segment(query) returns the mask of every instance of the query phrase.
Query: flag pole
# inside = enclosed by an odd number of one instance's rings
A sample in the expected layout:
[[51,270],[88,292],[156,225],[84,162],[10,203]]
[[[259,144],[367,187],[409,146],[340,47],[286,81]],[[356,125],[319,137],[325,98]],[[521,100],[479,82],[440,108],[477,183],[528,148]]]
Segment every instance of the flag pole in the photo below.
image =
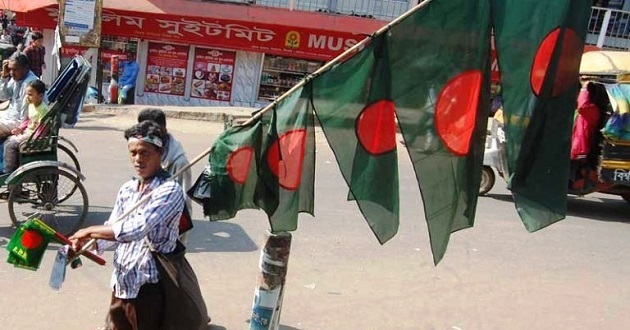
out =
[[[425,0],[420,3],[387,24],[372,34],[368,36],[327,63],[314,72],[307,76],[294,86],[275,100],[257,112],[245,122],[235,126],[246,126],[258,119],[266,112],[273,108],[280,102],[311,80],[327,71],[342,60],[369,43],[374,38],[384,33],[408,17],[426,6],[434,0]],[[168,180],[172,180],[180,175],[191,167],[211,152],[212,146],[205,150],[180,170],[171,176]],[[151,198],[153,191],[151,191],[134,205],[115,220],[114,223],[121,221],[143,204]],[[96,239],[92,239],[71,257],[68,260],[68,264],[84,253],[96,243]]]
[[359,42],[336,57],[326,63],[317,70],[307,76],[291,88],[281,95],[274,101],[258,111],[246,121],[236,126],[246,126],[258,119],[266,112],[272,109],[276,106],[283,100],[302,87],[316,77],[322,74],[346,58],[353,56],[353,53],[370,43],[372,39],[386,32],[414,13],[423,8],[434,0],[424,0],[384,26],[372,34],[366,37]]

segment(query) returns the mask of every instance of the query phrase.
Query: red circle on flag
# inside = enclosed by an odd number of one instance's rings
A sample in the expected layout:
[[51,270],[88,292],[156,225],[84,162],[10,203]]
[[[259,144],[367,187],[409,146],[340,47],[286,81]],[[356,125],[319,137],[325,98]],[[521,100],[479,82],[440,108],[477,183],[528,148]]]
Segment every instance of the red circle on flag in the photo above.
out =
[[292,191],[297,189],[301,183],[302,165],[304,160],[306,139],[306,129],[296,129],[284,133],[279,136],[277,140],[273,142],[269,149],[267,156],[267,161],[271,171],[278,178],[280,186],[288,190]]
[[394,102],[390,100],[380,100],[365,107],[362,111],[357,119],[355,128],[358,140],[363,148],[369,153],[373,155],[377,155],[389,152],[396,149],[396,133],[395,110]]
[[33,249],[37,248],[42,245],[43,239],[43,238],[40,233],[34,230],[25,230],[21,238],[21,244],[27,249]]
[[467,155],[469,150],[471,138],[475,125],[482,79],[482,73],[478,70],[470,70],[462,73],[449,80],[440,93],[437,102],[434,116],[435,128],[442,142],[449,151],[456,155],[461,156]]
[[233,181],[239,184],[243,184],[246,182],[254,153],[254,149],[250,146],[244,146],[237,149],[230,154],[227,161],[226,167],[229,178]]
[[[577,54],[581,54],[584,46],[582,40],[576,32],[570,28],[566,28],[563,38],[558,61],[558,68],[551,94],[552,97],[559,96],[570,88],[578,83],[577,78],[579,74],[580,58]],[[550,63],[561,32],[561,28],[554,28],[543,40],[537,51],[532,67],[530,79],[531,87],[535,95],[539,96],[541,92],[545,78],[548,72]]]

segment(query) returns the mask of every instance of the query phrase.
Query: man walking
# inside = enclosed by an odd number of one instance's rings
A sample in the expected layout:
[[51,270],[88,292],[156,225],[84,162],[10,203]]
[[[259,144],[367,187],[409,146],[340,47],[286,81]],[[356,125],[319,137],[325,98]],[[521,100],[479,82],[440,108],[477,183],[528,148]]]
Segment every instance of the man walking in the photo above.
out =
[[41,32],[33,32],[31,36],[32,41],[30,45],[25,48],[23,52],[27,56],[30,69],[38,78],[41,78],[44,69],[46,69],[45,58],[45,48],[43,45],[43,36]]

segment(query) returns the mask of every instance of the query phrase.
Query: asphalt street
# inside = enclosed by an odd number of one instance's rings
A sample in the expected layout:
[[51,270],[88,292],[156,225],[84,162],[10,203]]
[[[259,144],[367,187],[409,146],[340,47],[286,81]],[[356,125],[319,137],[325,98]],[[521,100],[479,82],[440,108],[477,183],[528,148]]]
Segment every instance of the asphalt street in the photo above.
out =
[[[630,204],[618,197],[598,194],[569,198],[569,214],[567,219],[535,233],[528,233],[518,218],[505,183],[499,180],[488,196],[480,198],[475,227],[454,233],[443,261],[437,266],[433,265],[421,199],[408,157],[400,152],[401,223],[398,235],[384,245],[379,244],[354,204],[346,201],[347,189],[322,133],[318,132],[315,204],[315,217],[301,214],[298,231],[294,232],[280,329],[413,329],[466,330],[489,329],[626,329],[630,324],[627,308],[630,304]],[[269,225],[263,211],[244,210],[233,220],[218,222],[204,221],[200,206],[193,207],[194,228],[189,240],[189,259],[196,272],[214,324],[211,329],[247,329],[258,271],[259,249]],[[68,271],[66,281],[60,291],[49,289],[48,282],[56,245],[51,245],[38,272],[16,269],[0,261],[0,329],[58,330],[98,329],[102,324],[110,297],[111,253],[104,254],[109,265],[101,267],[84,259],[82,268]],[[119,186],[133,175],[121,131],[134,123],[135,117],[110,112],[85,113],[75,128],[62,130],[62,135],[77,144],[90,206],[88,224],[100,224],[107,218]],[[168,118],[169,129],[184,145],[190,160],[209,147],[224,127],[221,123]],[[0,244],[3,248],[13,232],[5,203],[0,203]],[[206,163],[205,159],[193,167],[193,178],[197,177]],[[0,259],[7,259],[7,250],[0,249]]]

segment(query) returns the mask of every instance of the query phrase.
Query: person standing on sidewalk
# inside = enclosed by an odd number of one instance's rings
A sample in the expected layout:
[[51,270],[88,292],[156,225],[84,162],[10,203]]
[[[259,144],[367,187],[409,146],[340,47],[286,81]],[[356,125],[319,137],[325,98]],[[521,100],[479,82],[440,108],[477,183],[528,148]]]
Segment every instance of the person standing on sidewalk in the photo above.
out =
[[135,90],[136,82],[139,70],[139,66],[135,59],[135,54],[128,52],[126,55],[127,61],[121,63],[123,72],[122,75],[118,81],[118,85],[120,89],[120,104],[135,104]]
[[2,62],[2,71],[0,81],[0,99],[9,99],[9,105],[7,110],[0,113],[0,138],[12,135],[12,130],[18,127],[27,114],[29,104],[26,95],[26,86],[32,81],[37,80],[35,74],[29,70],[28,63],[28,58],[23,54],[19,54],[13,58]]
[[[127,182],[120,188],[111,215],[104,225],[87,227],[79,230],[69,238],[75,251],[80,249],[91,239],[97,239],[97,249],[100,253],[109,246],[115,245],[114,260],[114,269],[111,279],[112,294],[106,328],[116,330],[127,329],[150,330],[162,328],[162,321],[164,293],[160,281],[160,273],[145,238],[149,240],[154,248],[161,253],[170,253],[176,248],[179,220],[185,206],[183,190],[176,181],[166,179],[170,176],[161,168],[161,158],[164,151],[164,143],[166,135],[154,121],[144,121],[126,130],[124,136],[126,140],[131,161],[136,173],[137,177]],[[150,199],[121,221],[115,221],[148,193],[152,193]]]
[[[161,164],[164,169],[172,175],[176,174],[180,170],[188,165],[189,163],[182,145],[172,134],[168,133],[165,114],[162,110],[154,108],[148,108],[141,111],[138,116],[138,122],[142,122],[146,120],[151,120],[157,123],[162,129],[166,135],[165,139],[164,150],[161,160]],[[182,187],[185,194],[186,193],[191,187],[191,172],[189,168],[175,178]],[[190,216],[192,204],[189,197],[185,195],[186,208]],[[186,232],[179,239],[184,243],[186,243]]]
[[25,48],[23,52],[27,57],[29,61],[29,66],[31,70],[38,78],[42,78],[43,71],[46,67],[45,61],[45,48],[43,45],[43,36],[41,32],[32,32],[31,39],[31,44]]

